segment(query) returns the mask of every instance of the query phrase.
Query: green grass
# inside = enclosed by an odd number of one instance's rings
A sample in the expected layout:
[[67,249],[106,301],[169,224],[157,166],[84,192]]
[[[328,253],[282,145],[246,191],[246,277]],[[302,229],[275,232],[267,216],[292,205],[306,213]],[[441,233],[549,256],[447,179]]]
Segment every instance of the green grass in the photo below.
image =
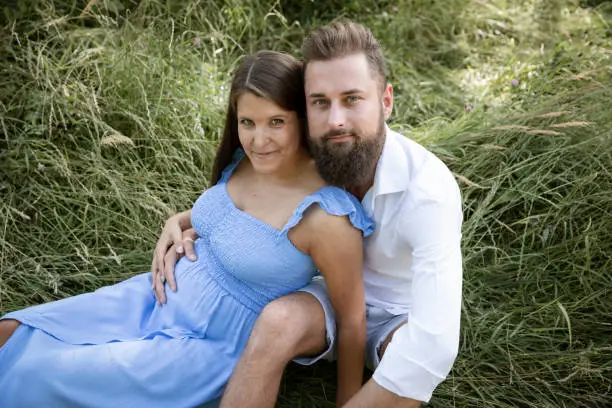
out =
[[[391,126],[424,144],[439,155],[457,176],[464,197],[464,297],[461,352],[449,378],[437,389],[431,407],[603,407],[612,405],[612,274],[612,61],[611,4],[597,1],[425,0],[300,2],[248,1],[47,1],[12,1],[0,18],[0,313],[96,289],[148,270],[153,246],[166,216],[189,207],[205,187],[222,123],[230,73],[241,55],[264,47],[298,53],[302,35],[336,15],[346,15],[370,26],[385,48],[396,97]],[[289,367],[282,386],[279,407],[333,407],[335,365],[319,364],[314,367]]]

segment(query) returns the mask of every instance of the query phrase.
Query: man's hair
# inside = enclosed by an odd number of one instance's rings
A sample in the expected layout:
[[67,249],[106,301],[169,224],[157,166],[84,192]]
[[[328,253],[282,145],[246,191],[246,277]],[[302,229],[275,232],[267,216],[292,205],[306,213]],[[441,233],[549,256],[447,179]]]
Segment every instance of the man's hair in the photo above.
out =
[[383,87],[386,84],[387,72],[386,64],[382,54],[382,48],[369,29],[362,25],[346,19],[340,19],[332,22],[311,32],[304,40],[302,47],[302,54],[304,58],[304,72],[311,61],[323,61],[330,60],[360,53],[364,54],[373,73],[378,75]]

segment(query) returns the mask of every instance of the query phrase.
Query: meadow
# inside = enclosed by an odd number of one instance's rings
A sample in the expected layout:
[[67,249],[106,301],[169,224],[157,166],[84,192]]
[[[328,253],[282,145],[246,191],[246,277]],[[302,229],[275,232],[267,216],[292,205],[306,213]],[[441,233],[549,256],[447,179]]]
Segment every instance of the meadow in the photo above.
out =
[[[206,186],[222,127],[230,74],[242,56],[259,49],[283,50],[298,55],[304,33],[336,17],[346,16],[369,26],[384,47],[395,95],[395,108],[389,126],[433,150],[452,169],[462,190],[465,217],[463,233],[464,281],[460,354],[448,379],[437,388],[429,407],[612,407],[612,5],[609,1],[548,0],[332,0],[328,1],[236,0],[8,0],[0,8],[0,313],[89,291],[149,270],[153,247],[166,217],[190,207]],[[289,366],[283,381],[278,407],[334,407],[335,365],[319,364],[313,367]]]

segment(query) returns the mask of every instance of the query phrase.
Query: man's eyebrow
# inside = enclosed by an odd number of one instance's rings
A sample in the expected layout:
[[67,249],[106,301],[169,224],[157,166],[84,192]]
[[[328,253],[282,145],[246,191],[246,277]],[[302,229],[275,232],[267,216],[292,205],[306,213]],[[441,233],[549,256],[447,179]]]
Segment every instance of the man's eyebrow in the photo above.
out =
[[[349,90],[341,92],[341,95],[347,95],[360,93],[364,93],[366,91],[356,88],[354,88]],[[312,93],[308,95],[308,97],[313,98],[321,98],[325,97],[325,93]]]
[[342,92],[341,95],[347,95],[351,94],[362,93],[366,91],[359,89],[355,88],[353,89],[352,89],[345,91]]

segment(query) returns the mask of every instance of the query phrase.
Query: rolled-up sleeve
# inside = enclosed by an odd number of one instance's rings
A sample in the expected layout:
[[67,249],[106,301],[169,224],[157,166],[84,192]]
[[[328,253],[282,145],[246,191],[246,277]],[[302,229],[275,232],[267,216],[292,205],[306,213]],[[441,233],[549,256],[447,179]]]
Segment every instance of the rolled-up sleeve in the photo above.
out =
[[462,280],[461,235],[462,214],[460,194],[454,178],[442,177],[444,182],[433,195],[428,187],[411,190],[411,204],[402,211],[399,227],[401,237],[410,248],[412,255],[410,270],[412,278],[411,297],[412,301],[407,323],[396,332],[373,376],[374,381],[395,394],[421,401],[429,401],[435,389],[448,375],[458,353],[460,322]]

